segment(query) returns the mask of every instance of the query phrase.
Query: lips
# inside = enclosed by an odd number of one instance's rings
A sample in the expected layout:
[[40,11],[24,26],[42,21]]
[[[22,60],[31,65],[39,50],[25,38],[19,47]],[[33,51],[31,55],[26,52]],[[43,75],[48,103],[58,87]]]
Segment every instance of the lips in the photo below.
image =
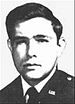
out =
[[35,64],[27,63],[23,65],[24,67],[33,66],[40,66],[41,68],[41,65],[39,64],[33,63]]

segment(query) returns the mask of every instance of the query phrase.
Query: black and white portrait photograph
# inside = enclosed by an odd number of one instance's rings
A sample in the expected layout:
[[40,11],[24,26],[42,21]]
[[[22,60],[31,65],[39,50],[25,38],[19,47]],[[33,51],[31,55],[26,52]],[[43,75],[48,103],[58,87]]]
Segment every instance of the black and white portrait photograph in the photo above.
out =
[[74,82],[75,78],[74,71],[74,0],[0,0],[0,53],[0,104],[74,104]]

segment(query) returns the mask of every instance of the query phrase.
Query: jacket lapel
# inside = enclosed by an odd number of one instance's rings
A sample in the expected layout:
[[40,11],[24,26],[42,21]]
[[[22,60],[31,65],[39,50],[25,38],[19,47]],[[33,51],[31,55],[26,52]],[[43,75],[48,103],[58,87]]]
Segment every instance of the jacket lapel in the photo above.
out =
[[[55,102],[55,103],[58,102],[57,99],[57,90],[58,86],[57,88],[58,84],[57,85],[58,81],[57,83],[59,76],[59,74],[57,70],[56,71],[52,77],[43,88],[41,91],[39,96],[41,96],[39,98],[42,103],[48,102],[52,102],[50,103]],[[55,101],[54,102],[54,100],[55,100]]]
[[14,81],[11,85],[9,90],[11,94],[9,95],[12,95],[8,98],[10,98],[10,103],[12,100],[13,104],[14,102],[17,103],[22,103],[23,101],[23,91],[21,81],[21,77],[19,76],[18,78],[14,80]]

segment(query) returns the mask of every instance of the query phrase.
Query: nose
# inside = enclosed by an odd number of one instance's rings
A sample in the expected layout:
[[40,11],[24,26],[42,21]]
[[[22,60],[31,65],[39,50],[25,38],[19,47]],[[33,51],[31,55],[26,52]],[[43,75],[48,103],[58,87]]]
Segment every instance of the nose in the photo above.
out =
[[36,53],[37,49],[37,45],[35,40],[33,39],[31,39],[29,43],[29,48],[28,52],[29,56],[33,57],[37,57]]

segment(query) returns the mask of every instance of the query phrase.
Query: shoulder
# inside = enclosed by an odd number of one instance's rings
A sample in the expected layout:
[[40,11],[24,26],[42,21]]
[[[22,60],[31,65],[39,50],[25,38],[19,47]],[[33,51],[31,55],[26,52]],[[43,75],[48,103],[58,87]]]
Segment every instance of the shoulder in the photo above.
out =
[[[74,88],[74,83],[75,77],[71,75],[66,73],[66,72],[60,70],[56,70],[55,75],[54,73],[52,83],[54,81],[58,88],[59,84],[61,88],[63,85],[64,87],[62,88],[67,87]],[[58,82],[58,86],[57,84]]]
[[66,73],[66,72],[59,70],[58,71],[59,80],[60,80],[68,85],[68,86],[73,87],[74,83],[75,77],[71,75]]
[[71,101],[72,102],[74,98],[74,82],[75,78],[74,77],[70,75],[65,72],[58,70],[58,94],[59,98],[65,100],[63,101],[70,102]]
[[5,101],[9,100],[10,97],[13,97],[16,92],[16,90],[19,86],[20,80],[20,76],[18,77],[8,85],[0,91],[0,102],[5,102],[3,101],[7,102]]
[[8,90],[11,90],[12,88],[17,86],[20,80],[20,76],[19,76],[15,79],[9,84],[0,91],[0,93],[5,92]]

